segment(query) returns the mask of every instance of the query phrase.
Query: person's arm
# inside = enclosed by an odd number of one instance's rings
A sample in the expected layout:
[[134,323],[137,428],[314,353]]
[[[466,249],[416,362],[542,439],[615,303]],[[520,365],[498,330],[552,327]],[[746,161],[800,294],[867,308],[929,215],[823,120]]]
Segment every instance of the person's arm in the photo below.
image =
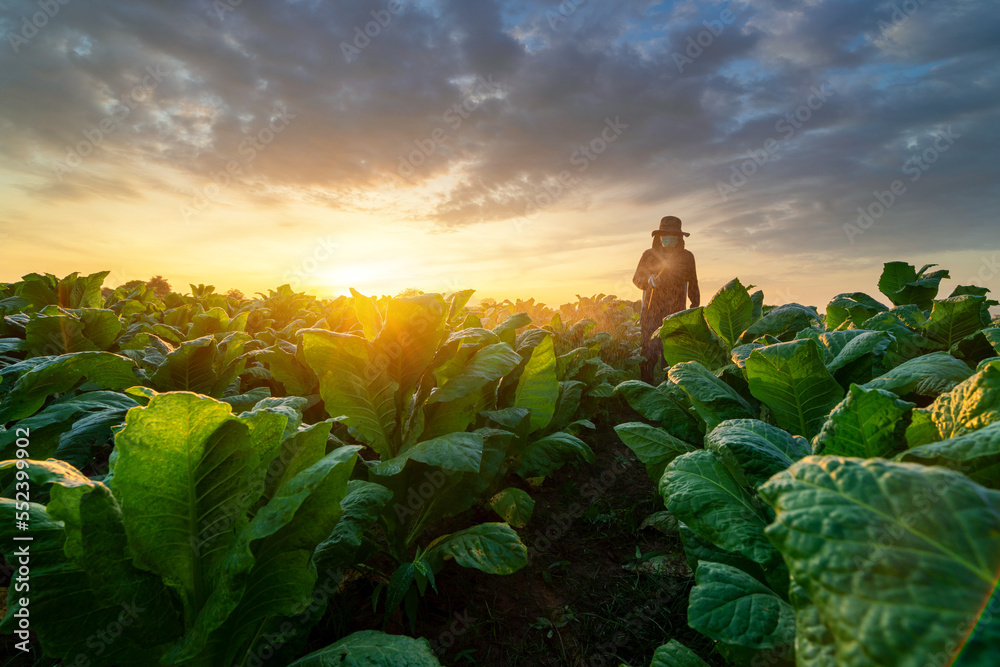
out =
[[633,278],[633,284],[639,289],[643,291],[650,289],[649,279],[652,273],[648,259],[648,250],[643,253]]
[[696,308],[700,306],[700,290],[698,281],[695,261],[693,255],[691,255],[690,270],[690,274],[688,278],[688,293],[691,303],[691,308]]

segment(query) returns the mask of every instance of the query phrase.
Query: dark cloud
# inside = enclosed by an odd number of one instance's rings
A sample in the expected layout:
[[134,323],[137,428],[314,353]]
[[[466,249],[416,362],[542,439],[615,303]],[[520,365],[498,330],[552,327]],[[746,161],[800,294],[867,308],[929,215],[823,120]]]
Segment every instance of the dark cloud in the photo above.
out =
[[[170,192],[165,173],[175,171],[207,184],[232,162],[241,171],[236,184],[267,203],[289,198],[342,210],[373,210],[372,190],[391,200],[448,174],[451,184],[424,194],[426,206],[391,213],[446,229],[519,218],[534,210],[588,209],[594,202],[656,204],[700,195],[703,215],[720,222],[705,230],[714,242],[772,252],[840,252],[855,258],[934,246],[956,250],[996,243],[994,222],[987,217],[998,206],[994,161],[1000,139],[1000,1],[886,2],[853,1],[655,2],[411,0],[391,14],[384,0],[328,3],[316,0],[251,2],[192,0],[70,0],[25,44],[13,37],[39,8],[34,1],[5,2],[0,28],[7,37],[0,58],[0,165],[48,183],[31,191],[48,201],[97,197],[139,198],[152,189]],[[844,229],[895,180],[904,180],[908,189],[863,235],[853,237]],[[948,127],[957,138],[915,182],[902,172],[908,161],[925,153]],[[133,109],[104,131],[82,167],[57,173],[67,158],[131,99]],[[609,122],[624,130],[592,162],[581,149],[599,141]],[[740,183],[734,175],[768,144],[777,148]],[[164,72],[147,93],[136,93],[152,71]],[[483,81],[498,82],[500,91],[483,92]],[[818,103],[815,90],[832,91]],[[174,193],[184,203],[193,192]]]

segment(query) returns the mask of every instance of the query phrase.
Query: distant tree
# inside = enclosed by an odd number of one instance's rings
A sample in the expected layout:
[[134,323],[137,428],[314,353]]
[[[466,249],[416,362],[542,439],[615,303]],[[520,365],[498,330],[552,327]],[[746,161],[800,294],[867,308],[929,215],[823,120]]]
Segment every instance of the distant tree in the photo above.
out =
[[227,297],[241,301],[246,299],[244,293],[238,289],[234,288],[229,290],[226,294]]
[[162,275],[156,275],[149,280],[146,284],[147,288],[153,290],[156,295],[162,297],[170,293],[172,289],[167,280]]
[[138,280],[133,280],[125,283],[118,288],[120,289],[124,289],[126,293],[129,293],[141,286],[145,286],[147,285],[146,281]]
[[424,292],[415,288],[406,288],[400,292],[395,296],[398,298],[403,298],[408,297],[419,296],[424,294]]
[[102,298],[106,300],[109,297],[114,293],[114,289],[107,287],[102,287],[101,294]]

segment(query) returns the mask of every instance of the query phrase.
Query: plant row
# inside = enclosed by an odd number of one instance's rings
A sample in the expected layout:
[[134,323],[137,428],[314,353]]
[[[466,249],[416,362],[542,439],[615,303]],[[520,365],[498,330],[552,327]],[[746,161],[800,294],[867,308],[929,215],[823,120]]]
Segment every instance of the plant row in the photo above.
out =
[[[630,380],[616,389],[647,421],[618,425],[618,434],[643,463],[663,498],[666,510],[650,519],[655,526],[679,536],[695,579],[688,606],[688,625],[715,641],[715,652],[733,665],[863,666],[993,665],[1000,646],[1000,407],[1000,333],[985,288],[960,286],[947,298],[936,298],[945,273],[889,262],[878,286],[891,305],[860,293],[836,296],[824,315],[796,303],[769,309],[736,280],[724,287],[706,307],[678,313],[665,321],[660,333],[670,368],[667,381],[656,387]],[[702,659],[674,640],[657,650],[653,666],[704,666]]]

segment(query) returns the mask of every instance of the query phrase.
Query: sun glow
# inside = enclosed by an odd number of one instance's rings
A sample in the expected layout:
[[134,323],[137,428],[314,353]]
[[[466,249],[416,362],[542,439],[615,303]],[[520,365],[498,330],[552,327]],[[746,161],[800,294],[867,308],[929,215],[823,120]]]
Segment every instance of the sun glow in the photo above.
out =
[[344,264],[323,272],[317,276],[317,282],[325,288],[330,294],[348,294],[351,287],[367,295],[375,293],[384,285],[388,288],[397,281],[400,274],[399,262],[392,261],[358,263]]

